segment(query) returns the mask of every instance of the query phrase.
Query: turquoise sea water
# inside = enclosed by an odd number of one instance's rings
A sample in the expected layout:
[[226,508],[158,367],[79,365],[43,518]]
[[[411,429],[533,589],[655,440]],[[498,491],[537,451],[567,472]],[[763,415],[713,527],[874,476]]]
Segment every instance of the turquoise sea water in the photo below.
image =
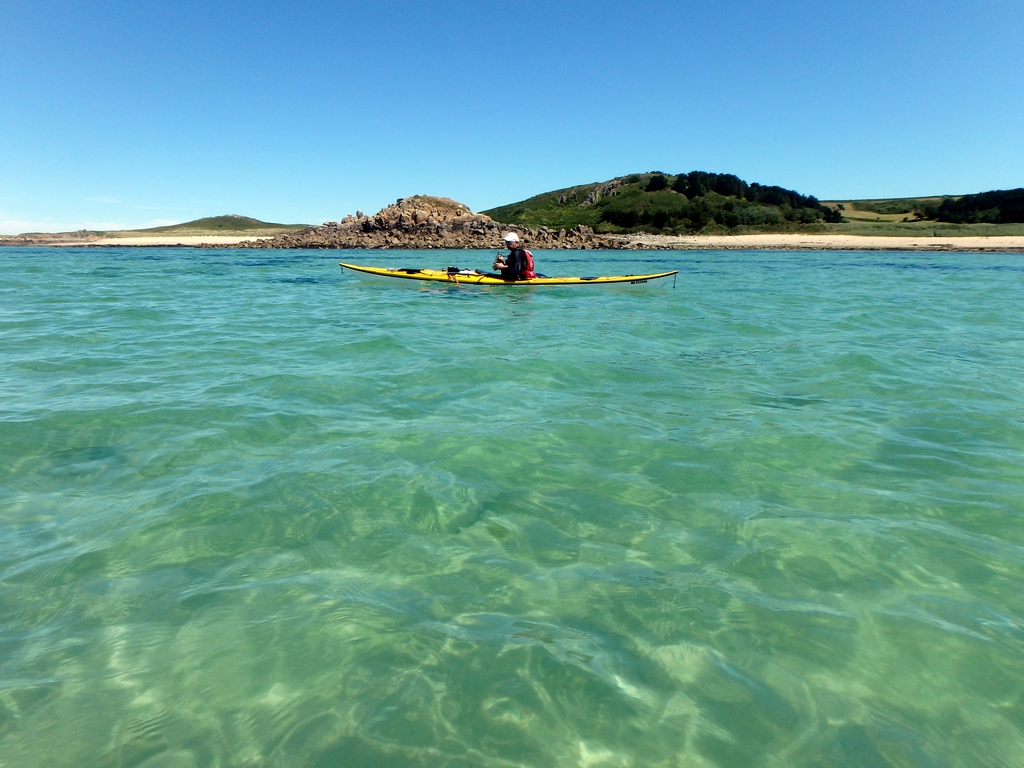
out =
[[384,266],[487,267],[490,253],[0,249],[0,766],[276,766],[891,767],[1024,766],[1024,256],[1012,254],[710,252],[538,253],[548,275],[681,270],[677,287],[632,293],[442,288],[408,291],[362,285],[337,267],[338,258]]

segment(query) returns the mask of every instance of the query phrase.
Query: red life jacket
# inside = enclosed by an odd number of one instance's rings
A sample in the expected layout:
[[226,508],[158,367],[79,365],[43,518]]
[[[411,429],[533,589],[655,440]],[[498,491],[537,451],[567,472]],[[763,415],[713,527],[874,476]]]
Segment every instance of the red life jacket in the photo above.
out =
[[520,273],[524,279],[532,279],[536,278],[536,274],[534,270],[534,261],[531,253],[528,249],[523,249],[526,259],[526,269]]

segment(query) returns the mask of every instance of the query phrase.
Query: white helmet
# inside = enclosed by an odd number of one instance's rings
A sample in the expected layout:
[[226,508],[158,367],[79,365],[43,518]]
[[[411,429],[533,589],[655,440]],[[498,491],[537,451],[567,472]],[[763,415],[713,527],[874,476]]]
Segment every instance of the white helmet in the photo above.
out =
[[509,232],[504,236],[503,240],[508,243],[509,242],[519,243],[519,238],[517,234],[513,232]]

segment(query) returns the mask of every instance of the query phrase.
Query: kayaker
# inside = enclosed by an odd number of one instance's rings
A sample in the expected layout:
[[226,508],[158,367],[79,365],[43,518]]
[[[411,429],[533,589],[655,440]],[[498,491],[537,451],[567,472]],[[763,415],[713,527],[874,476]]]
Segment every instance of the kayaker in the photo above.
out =
[[503,238],[509,250],[509,255],[503,258],[501,254],[497,254],[492,268],[499,271],[503,279],[512,281],[526,279],[534,277],[530,260],[525,251],[520,245],[518,234],[509,231]]

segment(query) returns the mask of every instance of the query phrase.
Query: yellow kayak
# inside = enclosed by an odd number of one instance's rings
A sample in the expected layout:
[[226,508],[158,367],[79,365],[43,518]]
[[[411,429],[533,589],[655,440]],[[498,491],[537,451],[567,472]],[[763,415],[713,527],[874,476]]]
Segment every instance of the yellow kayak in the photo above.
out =
[[540,277],[515,281],[506,280],[493,274],[450,267],[444,270],[403,268],[393,269],[354,265],[341,262],[340,266],[351,271],[354,275],[364,281],[409,286],[422,286],[428,283],[445,283],[454,285],[531,287],[598,286],[627,288],[674,284],[678,270],[649,274],[635,275],[581,277]]

